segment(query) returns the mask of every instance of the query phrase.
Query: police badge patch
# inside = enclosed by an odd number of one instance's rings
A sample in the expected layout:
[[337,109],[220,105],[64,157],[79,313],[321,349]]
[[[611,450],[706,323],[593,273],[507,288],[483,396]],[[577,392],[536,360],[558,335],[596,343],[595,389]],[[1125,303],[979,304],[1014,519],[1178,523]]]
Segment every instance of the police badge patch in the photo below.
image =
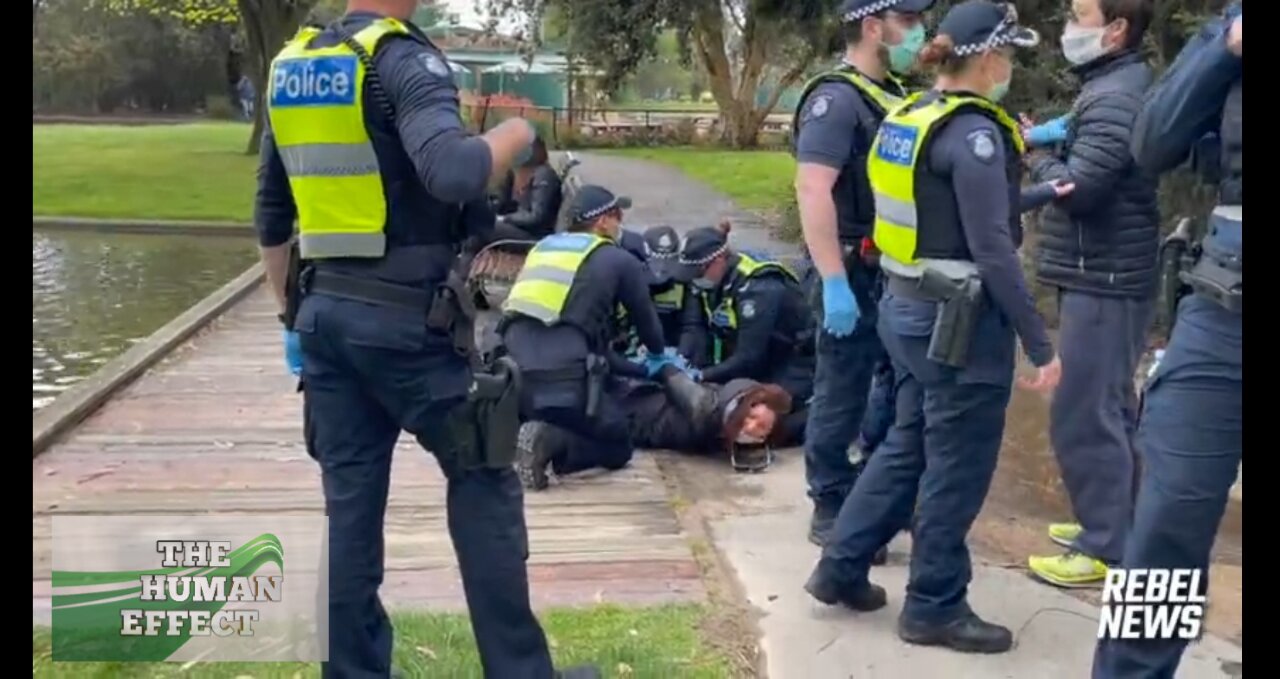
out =
[[451,72],[448,66],[443,59],[432,53],[420,53],[417,58],[427,71],[439,77],[446,78],[451,76]]
[[990,130],[980,129],[969,133],[966,137],[970,151],[976,158],[984,162],[990,162],[993,158],[996,150],[994,137]]
[[744,319],[752,319],[756,314],[756,307],[754,301],[750,300],[747,300],[742,303],[741,310],[741,314]]
[[831,99],[831,95],[823,94],[815,97],[813,101],[808,108],[806,119],[815,119],[823,117],[828,111]]

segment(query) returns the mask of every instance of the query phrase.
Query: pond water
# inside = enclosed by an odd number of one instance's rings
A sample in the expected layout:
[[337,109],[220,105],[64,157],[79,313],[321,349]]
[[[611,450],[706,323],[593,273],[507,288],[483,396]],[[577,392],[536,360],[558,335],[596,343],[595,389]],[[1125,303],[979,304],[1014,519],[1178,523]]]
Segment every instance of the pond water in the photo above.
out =
[[143,235],[61,231],[33,231],[33,412],[47,405],[58,395],[244,271],[257,259],[255,240],[244,236]]

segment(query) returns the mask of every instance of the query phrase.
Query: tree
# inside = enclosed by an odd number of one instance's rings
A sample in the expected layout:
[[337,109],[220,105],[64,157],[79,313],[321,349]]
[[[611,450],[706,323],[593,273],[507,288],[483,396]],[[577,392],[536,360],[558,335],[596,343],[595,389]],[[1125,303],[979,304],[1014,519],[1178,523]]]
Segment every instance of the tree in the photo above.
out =
[[[725,141],[737,147],[755,146],[762,123],[775,107],[784,90],[797,83],[817,58],[836,51],[833,0],[568,0],[486,0],[491,17],[522,13],[528,18],[526,36],[536,42],[539,38],[540,17],[550,8],[557,11],[567,27],[568,52],[602,71],[601,87],[612,92],[645,61],[655,57],[659,33],[670,28],[678,32],[685,64],[694,59],[706,74],[709,87],[720,110]],[[757,105],[757,91],[767,80],[773,87],[762,105]]]
[[245,73],[253,84],[255,93],[254,122],[246,153],[257,154],[264,126],[264,105],[268,71],[271,61],[284,44],[297,30],[317,0],[97,0],[102,4],[120,12],[138,12],[177,18],[192,26],[215,24],[234,24],[238,21],[245,38],[245,59],[243,63]]

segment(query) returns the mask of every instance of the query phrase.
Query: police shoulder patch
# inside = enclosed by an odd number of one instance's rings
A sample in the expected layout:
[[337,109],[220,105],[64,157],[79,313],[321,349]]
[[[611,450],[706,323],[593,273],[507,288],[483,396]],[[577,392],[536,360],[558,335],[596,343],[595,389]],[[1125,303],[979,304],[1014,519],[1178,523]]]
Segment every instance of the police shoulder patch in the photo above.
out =
[[450,77],[451,73],[449,67],[442,58],[437,55],[430,52],[423,52],[417,55],[417,59],[428,72],[436,76],[444,78]]
[[978,159],[984,162],[991,162],[995,155],[996,149],[996,145],[994,135],[992,131],[987,129],[978,129],[969,133],[966,138],[970,152]]
[[756,306],[754,300],[745,300],[741,306],[741,316],[745,319],[752,319],[756,314]]
[[814,97],[812,102],[808,105],[805,117],[806,120],[810,120],[820,118],[826,115],[829,110],[832,97],[828,94],[819,94]]

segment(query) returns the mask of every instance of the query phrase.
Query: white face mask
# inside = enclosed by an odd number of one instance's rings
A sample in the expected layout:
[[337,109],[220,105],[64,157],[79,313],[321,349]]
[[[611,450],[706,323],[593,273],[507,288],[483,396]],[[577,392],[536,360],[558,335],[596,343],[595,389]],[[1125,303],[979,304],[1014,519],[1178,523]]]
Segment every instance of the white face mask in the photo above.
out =
[[1082,27],[1072,23],[1067,23],[1062,36],[1061,43],[1064,56],[1069,62],[1075,65],[1080,65],[1088,63],[1106,54],[1108,50],[1103,44],[1103,38],[1107,27]]
[[735,442],[741,445],[757,445],[762,444],[765,440],[744,433],[740,433]]

